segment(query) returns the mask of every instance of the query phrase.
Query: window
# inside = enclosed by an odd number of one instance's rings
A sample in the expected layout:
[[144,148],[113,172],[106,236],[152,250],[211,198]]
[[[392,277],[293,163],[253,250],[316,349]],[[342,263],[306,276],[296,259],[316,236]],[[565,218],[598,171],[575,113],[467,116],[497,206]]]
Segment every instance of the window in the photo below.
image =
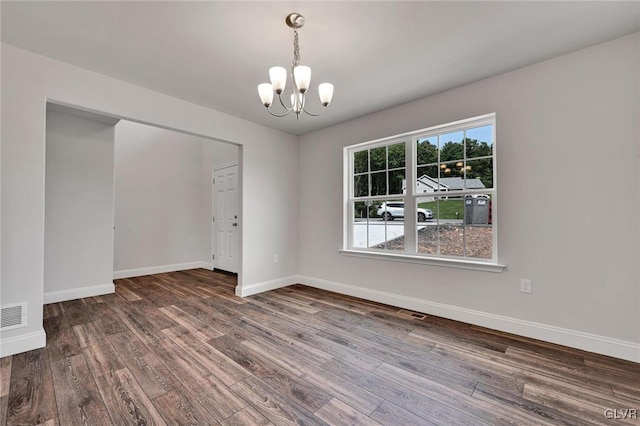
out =
[[453,260],[459,262],[497,264],[497,253],[495,225],[496,221],[495,134],[495,114],[483,116],[353,146],[345,147],[345,202],[345,251],[403,256],[419,259]]

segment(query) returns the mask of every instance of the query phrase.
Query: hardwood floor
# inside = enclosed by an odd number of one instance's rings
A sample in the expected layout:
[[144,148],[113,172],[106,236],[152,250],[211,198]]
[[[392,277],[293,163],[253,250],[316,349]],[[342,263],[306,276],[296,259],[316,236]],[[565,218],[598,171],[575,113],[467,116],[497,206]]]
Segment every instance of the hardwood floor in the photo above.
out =
[[640,411],[640,365],[434,317],[298,285],[242,299],[234,296],[235,277],[202,270],[194,270],[118,280],[115,294],[44,306],[44,324],[48,339],[48,347],[1,359],[0,402],[1,424],[91,425],[162,424],[242,425],[319,424],[344,425],[445,425],[640,424],[629,409]]

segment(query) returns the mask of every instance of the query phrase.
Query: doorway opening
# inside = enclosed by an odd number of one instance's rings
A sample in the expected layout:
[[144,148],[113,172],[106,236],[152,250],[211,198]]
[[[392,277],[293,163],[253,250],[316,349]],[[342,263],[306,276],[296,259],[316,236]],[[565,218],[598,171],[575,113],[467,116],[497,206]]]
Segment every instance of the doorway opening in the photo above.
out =
[[[235,212],[237,219],[234,229],[237,241],[233,247],[236,265],[231,272],[239,272],[241,263],[241,146],[203,136],[82,109],[47,103],[47,139],[45,219],[45,304],[108,293],[114,279],[199,268],[215,269],[214,261],[218,246],[212,220],[216,206],[212,190],[211,171],[232,163],[236,165]],[[68,272],[72,266],[88,272],[78,280],[69,280]],[[86,269],[75,257],[64,254],[73,252],[87,255]],[[66,281],[55,274],[67,270]],[[90,270],[106,272],[100,275],[92,274]],[[78,154],[77,146],[83,146],[82,155]]]

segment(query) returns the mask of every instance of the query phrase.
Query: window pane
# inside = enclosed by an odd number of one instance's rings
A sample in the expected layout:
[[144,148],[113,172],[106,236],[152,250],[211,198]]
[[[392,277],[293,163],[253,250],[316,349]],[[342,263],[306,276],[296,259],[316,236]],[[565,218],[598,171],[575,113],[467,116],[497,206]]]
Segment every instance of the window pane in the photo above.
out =
[[433,213],[433,217],[434,221],[438,218],[438,202],[432,197],[421,197],[417,199],[417,204],[418,208],[423,209],[428,209]]
[[475,226],[471,225],[465,227],[466,256],[469,257],[488,259],[492,259],[492,244],[493,240],[492,225],[481,225]]
[[374,241],[383,240],[379,243],[371,246],[373,248],[400,251],[404,251],[404,223],[401,221],[389,221],[385,222],[383,221],[376,223],[371,221],[369,228],[370,228],[371,240],[376,240]]
[[354,176],[354,197],[368,196],[368,174],[358,175]]
[[464,256],[464,226],[446,225],[440,225],[439,230],[440,254],[448,256]]
[[438,146],[437,135],[429,138],[422,138],[417,141],[417,165],[421,165],[438,162]]
[[491,156],[493,153],[493,126],[491,125],[470,129],[466,131],[466,158],[471,158],[487,156]]
[[484,158],[486,159],[468,160],[466,163],[466,176],[467,178],[466,183],[467,189],[472,189],[493,188],[493,162],[492,158]]
[[438,254],[438,226],[434,224],[423,224],[418,226],[417,237],[418,253],[436,255]]
[[384,241],[372,247],[374,248],[381,249],[399,251],[404,251],[404,227],[403,223],[395,222],[387,222],[377,227],[382,231],[384,227]]
[[491,224],[492,220],[491,216],[492,212],[491,197],[487,194],[481,194],[465,197],[464,202],[465,243],[467,257],[471,257],[487,259],[492,259],[492,252],[493,232]]
[[481,195],[469,195],[464,198],[464,223],[468,225],[486,225],[490,223],[492,206],[490,196],[483,194]]
[[[432,208],[425,207],[421,207],[419,204],[417,210],[416,218],[419,223],[429,222],[433,221],[435,216],[434,212]],[[425,204],[427,203],[423,203],[421,204]]]
[[379,212],[381,207],[384,203],[384,201],[376,200],[372,201],[369,201],[369,216],[370,220],[375,220],[379,218],[380,218],[380,216]]
[[389,195],[396,194],[402,194],[404,189],[405,177],[405,169],[399,169],[397,170],[389,171]]
[[387,172],[371,173],[371,196],[380,195],[387,195]]
[[388,146],[388,167],[389,169],[405,167],[405,142],[391,145]]
[[448,162],[456,160],[460,160],[464,158],[463,135],[463,131],[440,135],[439,139],[440,149],[440,162]]
[[438,225],[436,219],[438,215],[438,203],[435,201],[422,201],[418,198],[418,212],[422,209],[428,209],[432,212],[434,219],[428,220],[425,222],[419,222],[417,225],[417,249],[418,253],[437,255],[438,253]]
[[368,223],[369,209],[368,205],[371,202],[354,202],[354,220],[352,226],[352,233],[353,247],[358,248],[368,248]]
[[464,187],[464,183],[462,179],[464,176],[464,163],[462,159],[456,161],[440,164],[440,178],[441,190],[462,190]]
[[386,169],[386,146],[375,148],[370,150],[370,167],[371,171],[384,170]]
[[[459,197],[452,197],[442,198],[437,201],[438,208],[437,209],[437,218],[440,224],[462,224],[464,217],[464,200]],[[428,205],[427,208],[431,208]]]
[[359,201],[361,202],[355,202],[354,205],[354,220],[357,221],[362,221],[362,220],[366,221],[369,217],[370,214],[368,205],[372,204],[369,202]]
[[431,166],[425,166],[417,168],[417,176],[418,176],[416,184],[416,195],[435,192],[439,189],[438,180],[438,171],[439,169],[437,165],[433,165]]
[[401,200],[386,200],[377,207],[376,213],[377,219],[371,219],[369,223],[369,247],[378,249],[395,250],[404,250],[404,202]]
[[354,152],[354,173],[361,173],[368,172],[369,168],[368,161],[368,150],[363,151]]
[[381,203],[378,207],[376,212],[376,216],[381,218],[387,221],[392,221],[396,219],[404,219],[404,202],[401,200],[388,200]]

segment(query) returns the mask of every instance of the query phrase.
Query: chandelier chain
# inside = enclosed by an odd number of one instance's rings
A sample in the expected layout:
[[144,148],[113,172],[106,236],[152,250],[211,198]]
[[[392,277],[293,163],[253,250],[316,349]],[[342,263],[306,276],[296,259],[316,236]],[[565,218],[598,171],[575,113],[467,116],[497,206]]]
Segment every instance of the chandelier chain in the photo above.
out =
[[299,41],[297,29],[294,29],[294,51],[293,53],[294,55],[292,63],[293,67],[299,66],[300,60]]

